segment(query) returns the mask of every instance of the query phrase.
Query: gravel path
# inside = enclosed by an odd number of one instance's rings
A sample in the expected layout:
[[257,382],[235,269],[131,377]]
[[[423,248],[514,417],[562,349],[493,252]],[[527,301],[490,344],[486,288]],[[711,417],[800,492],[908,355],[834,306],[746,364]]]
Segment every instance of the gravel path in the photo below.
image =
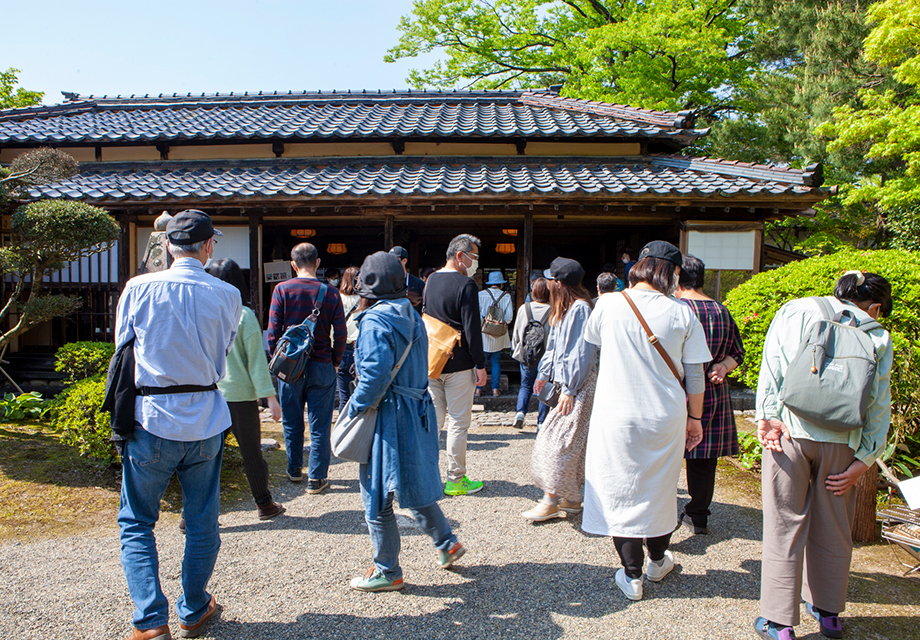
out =
[[[760,538],[759,499],[750,476],[725,467],[717,483],[711,536],[693,536],[686,526],[675,533],[672,546],[679,567],[660,584],[647,583],[644,600],[632,603],[609,585],[619,563],[611,541],[582,533],[579,516],[534,525],[519,517],[541,493],[530,483],[529,459],[535,433],[532,423],[522,432],[508,428],[514,413],[479,413],[469,440],[469,475],[487,482],[480,495],[444,499],[440,504],[469,552],[452,571],[439,570],[431,542],[417,531],[405,511],[399,514],[403,543],[401,561],[408,587],[402,592],[371,595],[350,590],[348,580],[370,566],[371,551],[355,478],[358,465],[335,461],[330,472],[332,487],[316,497],[278,475],[273,477],[275,498],[288,506],[287,515],[260,523],[249,500],[231,506],[221,514],[222,547],[210,588],[224,608],[219,623],[209,625],[203,637],[228,639],[313,638],[399,639],[548,638],[753,638],[752,621],[758,613]],[[115,517],[109,525],[82,536],[31,543],[0,545],[0,638],[121,638],[130,631],[131,603],[120,564]],[[920,579],[899,577],[900,568],[888,548],[873,546],[857,550],[850,587],[851,607],[846,622],[849,638],[918,638]],[[175,514],[164,514],[157,531],[164,590],[172,604],[180,593],[179,576],[183,544]],[[820,638],[815,622],[803,618],[799,638]],[[178,623],[172,610],[172,626],[178,638]]]

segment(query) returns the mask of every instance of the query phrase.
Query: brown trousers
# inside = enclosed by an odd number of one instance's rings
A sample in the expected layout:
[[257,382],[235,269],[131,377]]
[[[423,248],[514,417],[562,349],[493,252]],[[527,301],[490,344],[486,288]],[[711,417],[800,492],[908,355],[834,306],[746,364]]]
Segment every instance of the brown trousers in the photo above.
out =
[[764,451],[762,477],[763,519],[763,546],[761,588],[761,615],[772,622],[793,626],[800,622],[800,598],[823,610],[834,613],[842,612],[845,608],[852,549],[851,529],[855,512],[855,489],[850,489],[844,496],[836,496],[824,486],[827,476],[843,472],[854,461],[854,452],[845,444],[821,443],[803,439],[783,440],[783,453]]

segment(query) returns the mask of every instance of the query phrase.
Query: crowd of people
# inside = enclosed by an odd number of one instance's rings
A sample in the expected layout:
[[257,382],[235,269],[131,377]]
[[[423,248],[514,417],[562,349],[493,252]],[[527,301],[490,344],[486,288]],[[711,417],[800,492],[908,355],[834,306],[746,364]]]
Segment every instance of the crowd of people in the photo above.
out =
[[[745,360],[739,330],[726,307],[704,294],[704,263],[664,241],[651,241],[638,254],[622,252],[626,284],[605,264],[594,297],[583,284],[585,270],[577,260],[561,257],[531,279],[527,301],[515,312],[503,273],[492,270],[481,292],[475,283],[481,240],[461,233],[448,244],[444,268],[415,277],[407,271],[408,254],[402,246],[369,255],[360,266],[316,276],[322,262],[314,245],[299,243],[290,256],[297,276],[274,287],[266,339],[272,352],[287,329],[309,320],[314,323],[313,347],[302,378],[272,382],[256,316],[245,306],[243,271],[230,259],[211,261],[217,231],[205,213],[190,209],[174,216],[165,228],[173,266],[129,280],[118,304],[116,346],[133,345],[137,391],[134,435],[123,443],[123,482],[119,518],[123,566],[135,607],[131,640],[169,639],[168,604],[160,586],[154,528],[168,480],[176,473],[183,489],[186,548],[182,571],[183,594],[176,603],[182,637],[197,637],[220,608],[207,588],[218,553],[219,477],[225,433],[235,434],[260,520],[286,512],[272,497],[260,447],[259,400],[283,426],[289,481],[305,482],[308,494],[320,494],[327,486],[334,401],[348,418],[377,407],[370,458],[358,468],[360,494],[374,553],[371,569],[351,581],[352,589],[374,592],[403,589],[394,501],[411,512],[418,527],[433,540],[438,565],[448,569],[466,553],[437,502],[444,496],[476,495],[486,483],[471,479],[466,447],[475,397],[488,389],[501,394],[501,352],[510,349],[522,375],[513,427],[521,429],[534,393],[540,400],[530,471],[542,498],[521,515],[536,523],[583,511],[582,530],[611,538],[622,564],[611,583],[630,600],[642,599],[644,580],[661,581],[674,570],[670,537],[685,521],[697,536],[709,533],[718,458],[739,451],[726,377]],[[794,300],[780,309],[767,334],[757,398],[758,436],[764,447],[764,539],[761,610],[754,629],[762,638],[793,640],[801,596],[826,637],[841,637],[850,559],[856,481],[883,450],[890,417],[891,339],[877,319],[892,312],[891,284],[875,274],[852,271],[839,278],[832,298]],[[825,305],[872,337],[876,360],[865,417],[857,428],[842,432],[803,418],[784,403],[783,378],[807,333],[823,320]],[[428,328],[435,323],[457,334],[445,365],[432,370]],[[679,512],[677,493],[681,465],[685,464],[690,501]],[[446,434],[446,478],[439,468],[439,433]]]

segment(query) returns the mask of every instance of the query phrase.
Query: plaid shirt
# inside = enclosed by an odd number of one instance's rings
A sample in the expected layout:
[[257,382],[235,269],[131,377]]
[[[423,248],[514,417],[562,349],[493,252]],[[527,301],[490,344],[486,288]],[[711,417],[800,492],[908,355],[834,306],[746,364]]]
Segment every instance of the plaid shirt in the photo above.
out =
[[[287,328],[302,323],[313,311],[322,285],[316,278],[297,277],[277,285],[273,292],[269,314],[268,337],[269,350],[273,353],[277,342]],[[314,347],[310,357],[311,361],[324,363],[331,362],[337,367],[341,361],[346,345],[346,322],[340,295],[336,288],[326,285],[326,292],[320,308],[320,313],[314,332]],[[330,334],[334,334],[334,347],[330,338]]]
[[689,305],[702,324],[707,344],[713,357],[713,361],[705,366],[706,381],[702,420],[704,434],[702,442],[691,451],[685,454],[686,458],[696,459],[735,455],[739,452],[736,427],[727,382],[716,385],[709,381],[708,371],[711,364],[730,356],[739,364],[744,360],[744,350],[738,328],[727,308],[719,302],[687,299],[680,300]]

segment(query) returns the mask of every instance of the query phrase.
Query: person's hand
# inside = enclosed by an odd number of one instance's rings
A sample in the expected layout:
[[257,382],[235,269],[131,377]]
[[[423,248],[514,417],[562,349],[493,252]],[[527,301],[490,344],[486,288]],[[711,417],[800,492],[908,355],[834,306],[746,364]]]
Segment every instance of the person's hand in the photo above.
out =
[[852,487],[856,485],[860,477],[868,470],[868,466],[860,460],[854,460],[843,473],[829,475],[825,482],[827,490],[831,491],[836,496],[841,496]]
[[786,440],[792,441],[787,427],[781,420],[775,419],[768,419],[766,420],[758,420],[757,435],[758,440],[765,449],[778,452],[782,452],[782,445],[781,440],[784,436]]
[[573,410],[574,406],[574,396],[569,395],[565,394],[560,394],[559,400],[557,406],[557,410],[560,415],[567,415]]
[[685,447],[687,451],[691,451],[702,441],[703,435],[703,428],[700,420],[695,419],[688,417],[686,425],[686,443]]
[[487,380],[486,372],[484,368],[478,368],[474,371],[476,371],[476,387],[485,387]]
[[724,364],[720,363],[716,363],[711,366],[708,373],[709,379],[712,384],[720,384],[724,383],[728,370]]
[[534,385],[533,389],[534,393],[539,394],[546,383],[546,381],[545,380],[537,379],[534,384]]
[[275,422],[281,422],[282,418],[282,410],[277,398],[277,396],[272,396],[268,398],[267,403],[271,413],[272,420]]

